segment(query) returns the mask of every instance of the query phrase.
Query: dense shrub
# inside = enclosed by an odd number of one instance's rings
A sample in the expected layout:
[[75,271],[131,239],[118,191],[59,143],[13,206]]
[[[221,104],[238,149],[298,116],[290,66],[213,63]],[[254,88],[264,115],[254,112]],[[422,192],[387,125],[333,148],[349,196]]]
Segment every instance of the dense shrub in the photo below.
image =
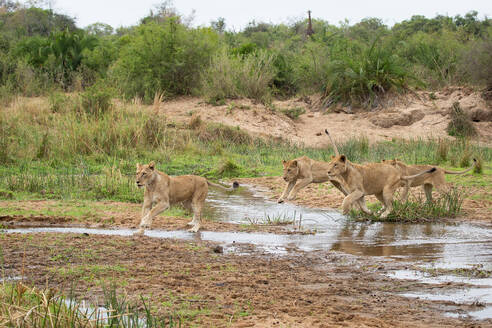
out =
[[389,92],[396,91],[401,91],[408,87],[413,78],[402,59],[393,54],[392,50],[375,42],[372,45],[364,49],[358,54],[349,52],[333,55],[327,69],[327,79],[325,88],[324,99],[325,104],[328,105],[339,102],[346,104],[350,104],[361,105],[366,107],[376,104],[380,97]]
[[112,100],[114,93],[112,89],[107,87],[101,82],[90,87],[85,90],[80,96],[80,102],[81,110],[87,114],[94,116],[99,116],[107,112],[111,108],[112,104]]
[[231,54],[224,49],[212,58],[209,66],[202,72],[201,76],[202,80],[201,93],[212,102],[216,102],[221,99],[230,98],[246,97],[261,101],[267,101],[271,93],[270,88],[275,76],[274,56],[265,51],[260,51],[245,55],[240,56]]
[[469,78],[473,83],[486,85],[486,90],[490,92],[492,97],[492,40],[487,40],[474,43],[463,55],[460,62],[460,73]]
[[459,103],[460,102],[455,102],[451,109],[451,120],[447,127],[447,131],[449,135],[459,137],[468,137],[477,135],[477,131],[474,126],[472,121],[465,111],[464,112]]
[[209,64],[210,59],[217,47],[218,35],[210,29],[204,28],[190,29],[178,23],[174,17],[161,24],[152,22],[138,27],[135,32],[127,36],[127,44],[123,46],[119,57],[110,74],[123,95],[128,99],[139,97],[148,102],[152,101],[156,92],[164,92],[171,95],[189,94],[198,84],[200,70]]

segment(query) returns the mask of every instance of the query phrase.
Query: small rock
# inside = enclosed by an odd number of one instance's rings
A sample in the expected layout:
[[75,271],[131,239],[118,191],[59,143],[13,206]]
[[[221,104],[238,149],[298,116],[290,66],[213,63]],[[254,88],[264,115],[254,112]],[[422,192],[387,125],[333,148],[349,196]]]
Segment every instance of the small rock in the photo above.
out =
[[219,253],[222,254],[223,252],[223,247],[219,245],[217,247],[216,245],[213,249],[214,254],[215,253]]

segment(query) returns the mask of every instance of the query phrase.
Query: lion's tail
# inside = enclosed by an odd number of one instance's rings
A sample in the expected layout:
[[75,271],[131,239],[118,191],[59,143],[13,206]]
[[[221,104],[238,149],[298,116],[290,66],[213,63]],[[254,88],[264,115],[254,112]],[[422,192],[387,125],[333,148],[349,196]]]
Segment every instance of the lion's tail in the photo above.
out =
[[335,156],[339,156],[340,154],[338,149],[330,134],[329,135],[329,131],[326,129],[325,128],[325,133],[327,134],[329,138],[331,143],[334,150]]
[[408,176],[401,176],[399,180],[395,183],[400,183],[403,181],[405,184],[406,188],[408,188],[410,181],[410,180],[414,179],[423,175],[432,173],[436,171],[436,169],[437,168],[433,167],[430,169],[426,170],[414,175]]
[[436,169],[437,168],[433,167],[431,169],[423,171],[417,174],[409,176],[402,176],[401,179],[404,180],[410,180],[416,178],[425,174],[427,174],[432,173],[436,171]]
[[208,180],[207,179],[207,184],[210,186],[216,187],[226,191],[232,191],[238,188],[239,187],[239,183],[236,181],[234,181],[231,187],[226,187],[222,185],[211,182]]
[[466,173],[473,169],[477,164],[477,161],[474,157],[472,166],[465,170],[457,172],[453,171],[443,170],[445,174],[455,174],[457,175]]

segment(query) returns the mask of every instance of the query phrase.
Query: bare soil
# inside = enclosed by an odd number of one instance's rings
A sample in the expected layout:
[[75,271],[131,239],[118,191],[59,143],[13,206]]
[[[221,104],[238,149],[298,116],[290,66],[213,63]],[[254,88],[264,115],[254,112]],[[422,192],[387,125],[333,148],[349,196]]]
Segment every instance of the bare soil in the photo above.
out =
[[[274,101],[272,107],[253,103],[249,100],[235,100],[221,106],[213,106],[198,98],[180,98],[164,102],[159,105],[149,106],[148,109],[156,111],[174,121],[188,123],[193,115],[198,116],[206,122],[218,122],[232,126],[237,126],[254,135],[269,138],[287,139],[292,142],[312,147],[329,147],[328,141],[323,132],[325,128],[329,129],[335,140],[341,141],[360,136],[366,137],[372,142],[397,138],[411,139],[420,138],[452,138],[445,132],[450,119],[449,113],[453,103],[458,101],[463,109],[475,120],[474,124],[479,133],[479,142],[492,146],[492,106],[481,97],[481,93],[463,87],[445,88],[438,92],[420,92],[389,99],[383,108],[377,108],[371,111],[348,108],[337,108],[328,113],[316,106],[316,100],[307,97],[282,101]],[[292,119],[283,114],[282,109],[302,107],[307,111],[297,119]]]
[[[36,235],[2,234],[3,270],[7,276],[20,275],[26,277],[24,283],[63,292],[73,291],[78,299],[87,299],[95,303],[101,302],[104,288],[114,283],[120,292],[135,300],[141,295],[149,298],[155,313],[165,315],[174,313],[181,316],[184,326],[223,327],[492,327],[492,320],[478,322],[468,319],[456,319],[443,316],[442,312],[455,308],[445,302],[433,302],[401,297],[397,294],[404,291],[419,290],[433,287],[415,282],[391,280],[382,274],[399,266],[398,263],[351,257],[333,252],[294,253],[282,257],[263,254],[247,245],[238,245],[238,250],[249,255],[222,254],[214,252],[215,244],[201,241],[191,242],[143,237],[113,237],[101,236],[41,234]],[[433,288],[450,287],[444,284]]]

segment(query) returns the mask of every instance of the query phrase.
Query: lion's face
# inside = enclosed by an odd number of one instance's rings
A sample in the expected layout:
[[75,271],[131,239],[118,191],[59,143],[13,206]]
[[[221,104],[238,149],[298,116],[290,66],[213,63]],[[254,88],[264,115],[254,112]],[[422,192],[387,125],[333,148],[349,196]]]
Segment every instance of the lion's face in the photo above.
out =
[[295,159],[290,161],[283,161],[283,178],[287,183],[296,179],[299,173],[299,168],[298,163]]
[[136,179],[136,183],[139,188],[146,186],[153,175],[155,166],[154,162],[151,162],[147,165],[143,165],[137,164]]
[[346,171],[346,168],[347,160],[345,155],[340,155],[335,157],[330,161],[328,166],[327,173],[330,176],[336,176],[342,174]]

